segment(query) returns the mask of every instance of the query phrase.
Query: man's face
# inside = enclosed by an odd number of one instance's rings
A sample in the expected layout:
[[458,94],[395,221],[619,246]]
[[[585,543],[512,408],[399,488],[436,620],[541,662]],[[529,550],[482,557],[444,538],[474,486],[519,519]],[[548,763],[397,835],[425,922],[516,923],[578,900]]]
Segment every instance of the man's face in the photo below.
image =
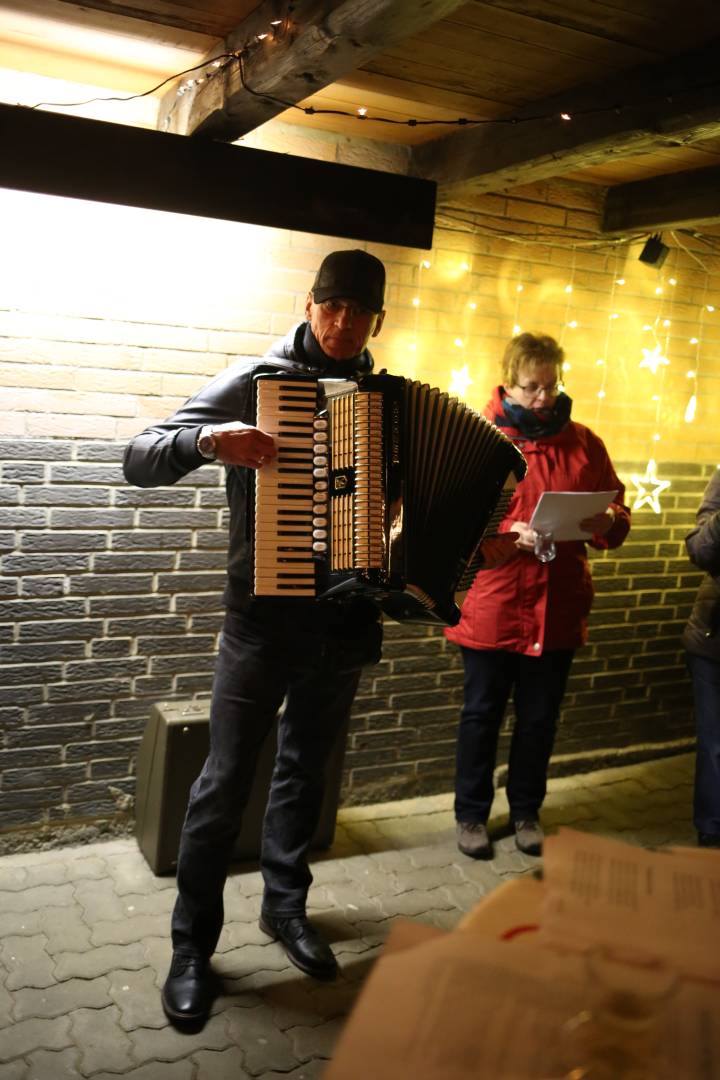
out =
[[334,298],[318,303],[313,302],[312,293],[308,293],[305,314],[310,323],[311,329],[323,352],[332,359],[339,361],[350,359],[360,354],[366,346],[371,337],[378,336],[386,312],[374,313],[363,307],[355,301],[347,298]]

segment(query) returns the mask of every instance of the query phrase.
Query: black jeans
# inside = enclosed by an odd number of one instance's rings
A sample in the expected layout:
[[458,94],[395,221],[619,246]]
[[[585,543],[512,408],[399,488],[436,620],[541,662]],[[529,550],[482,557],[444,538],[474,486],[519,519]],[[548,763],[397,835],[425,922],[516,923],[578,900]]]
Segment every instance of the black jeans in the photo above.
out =
[[337,735],[348,716],[359,681],[362,663],[378,659],[379,639],[378,622],[337,615],[319,605],[309,606],[257,601],[248,613],[227,613],[216,665],[210,720],[210,753],[191,790],[180,846],[177,875],[178,895],[172,918],[173,949],[207,957],[215,950],[224,919],[223,892],[232,851],[250,791],[259,750],[285,700],[278,726],[278,748],[263,827],[261,868],[265,884],[262,910],[274,915],[302,916],[312,878],[306,856],[321,813],[326,765]]
[[536,818],[545,797],[547,770],[552,751],[559,712],[574,654],[573,650],[548,651],[537,658],[502,650],[476,650],[462,647],[465,670],[464,701],[458,735],[456,773],[455,817],[458,821],[484,823],[488,820],[494,796],[493,774],[496,762],[498,740],[506,706],[512,689],[516,718],[512,733],[508,767],[507,793],[511,820]]

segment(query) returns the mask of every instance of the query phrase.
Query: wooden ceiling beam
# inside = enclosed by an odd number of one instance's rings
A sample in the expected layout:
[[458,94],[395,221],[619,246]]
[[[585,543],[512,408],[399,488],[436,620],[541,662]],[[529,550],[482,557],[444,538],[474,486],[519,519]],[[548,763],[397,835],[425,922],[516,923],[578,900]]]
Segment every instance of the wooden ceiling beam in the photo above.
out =
[[601,226],[602,232],[615,234],[638,230],[655,230],[685,226],[695,223],[720,223],[720,167],[711,167],[656,177],[645,181],[639,181],[618,185],[609,189],[606,195]]
[[[176,86],[164,99],[157,125],[161,130],[209,137],[232,142],[305,98],[343,77],[389,46],[424,29],[459,7],[463,0],[419,0],[400,4],[395,0],[295,0],[290,17],[285,15],[286,5],[277,0],[266,0],[207,57],[212,59],[223,53],[243,53],[242,67],[235,61],[178,99]],[[274,31],[271,25],[273,20],[283,20]],[[258,34],[268,35],[258,41]]]
[[[642,65],[611,80],[579,88],[535,102],[492,123],[463,128],[450,135],[415,147],[411,154],[410,172],[438,182],[440,199],[485,193],[542,179],[627,156],[716,136],[720,131],[720,85],[717,79],[718,40],[666,62]],[[571,121],[561,120],[561,113],[569,114]]]
[[169,134],[0,103],[0,187],[179,213],[347,238],[425,248],[432,246],[435,204],[435,184],[402,175]]

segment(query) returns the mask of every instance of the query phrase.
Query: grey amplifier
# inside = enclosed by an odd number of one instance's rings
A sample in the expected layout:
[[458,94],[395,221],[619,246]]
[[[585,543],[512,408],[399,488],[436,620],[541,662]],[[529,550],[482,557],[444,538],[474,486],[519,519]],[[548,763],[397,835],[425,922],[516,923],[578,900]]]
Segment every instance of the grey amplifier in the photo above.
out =
[[[191,785],[199,774],[207,755],[209,743],[209,701],[180,701],[161,701],[152,706],[138,754],[136,790],[136,836],[140,849],[154,873],[159,874],[175,871],[180,836]],[[234,850],[234,860],[258,860],[260,852],[262,823],[269,790],[277,742],[277,721],[262,747],[249,800]],[[328,764],[325,795],[319,823],[311,845],[315,849],[325,849],[331,846],[334,836],[347,734],[347,724],[339,733]]]

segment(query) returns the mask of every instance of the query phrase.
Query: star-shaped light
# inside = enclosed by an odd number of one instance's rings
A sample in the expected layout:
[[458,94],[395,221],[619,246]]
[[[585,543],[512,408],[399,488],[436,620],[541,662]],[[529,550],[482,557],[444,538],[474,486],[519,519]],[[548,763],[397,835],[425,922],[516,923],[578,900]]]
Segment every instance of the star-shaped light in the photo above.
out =
[[647,505],[658,515],[661,511],[659,500],[660,493],[670,486],[670,481],[662,481],[658,479],[656,472],[656,462],[650,458],[643,476],[633,474],[631,478],[637,489],[637,495],[633,505],[633,510],[638,510]]
[[452,376],[449,391],[452,395],[455,395],[460,398],[464,397],[469,386],[473,381],[469,374],[468,365],[465,365],[459,370],[452,369]]
[[669,360],[662,354],[660,345],[656,345],[654,349],[650,350],[645,348],[642,349],[643,359],[638,366],[641,368],[646,367],[650,369],[655,375],[659,366],[664,365],[669,365]]

